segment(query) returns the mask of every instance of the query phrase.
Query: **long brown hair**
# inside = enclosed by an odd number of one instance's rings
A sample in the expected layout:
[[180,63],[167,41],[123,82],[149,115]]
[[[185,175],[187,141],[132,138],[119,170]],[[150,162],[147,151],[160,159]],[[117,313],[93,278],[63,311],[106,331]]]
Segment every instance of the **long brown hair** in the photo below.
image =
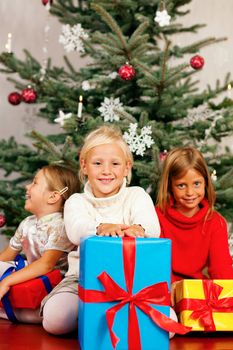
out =
[[200,151],[192,147],[182,147],[178,148],[175,148],[168,153],[164,161],[157,199],[157,205],[164,213],[166,206],[170,204],[170,200],[173,196],[172,192],[171,183],[172,178],[178,178],[183,176],[188,170],[193,169],[198,172],[202,175],[205,181],[205,197],[209,203],[209,210],[208,214],[212,213],[214,209],[214,205],[216,198],[215,190],[214,189],[209,171],[205,160],[203,156]]

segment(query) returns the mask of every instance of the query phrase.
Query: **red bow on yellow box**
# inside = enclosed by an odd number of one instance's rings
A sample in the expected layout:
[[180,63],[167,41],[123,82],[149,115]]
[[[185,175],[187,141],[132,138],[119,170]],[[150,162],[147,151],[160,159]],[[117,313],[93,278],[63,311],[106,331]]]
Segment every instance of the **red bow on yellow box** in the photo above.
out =
[[[201,330],[200,327],[203,327],[205,331],[228,330],[232,330],[233,296],[233,280],[182,280],[177,286],[176,290],[178,301],[175,308],[176,312],[180,314],[180,319],[183,325],[192,325],[193,329],[191,330]],[[201,287],[205,297],[202,299],[197,297]],[[226,322],[230,316],[232,322]],[[223,320],[225,316],[226,321],[225,326]],[[192,323],[197,320],[197,324]],[[229,293],[226,291],[228,286]],[[225,293],[223,293],[225,285]],[[220,315],[222,316],[220,322]]]

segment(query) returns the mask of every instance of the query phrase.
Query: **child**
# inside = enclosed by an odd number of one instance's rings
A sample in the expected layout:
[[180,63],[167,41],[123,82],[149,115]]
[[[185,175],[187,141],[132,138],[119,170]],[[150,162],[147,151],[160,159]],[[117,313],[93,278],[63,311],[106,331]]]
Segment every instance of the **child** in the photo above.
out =
[[[0,255],[0,277],[8,267],[13,265],[8,262],[12,260],[23,250],[27,260],[27,266],[3,279],[0,283],[0,300],[7,292],[11,286],[37,277],[45,274],[54,269],[60,269],[63,274],[67,269],[67,254],[75,247],[68,239],[65,230],[62,216],[63,206],[67,198],[73,193],[79,190],[79,182],[78,178],[73,171],[58,165],[48,165],[38,171],[31,184],[26,186],[26,194],[25,209],[35,215],[28,217],[21,222],[15,234],[10,240],[9,245]],[[24,322],[41,322],[39,315],[38,310],[20,309],[14,310],[17,320]],[[0,309],[0,317],[7,318],[3,309]]]
[[[80,154],[80,178],[85,182],[84,193],[72,195],[65,204],[64,219],[68,237],[78,247],[80,243],[80,237],[95,234],[102,236],[115,236],[158,237],[160,233],[159,224],[152,200],[148,194],[140,187],[126,187],[126,182],[130,183],[133,159],[130,151],[119,130],[113,127],[104,126],[88,134]],[[77,328],[78,303],[77,293],[78,269],[78,262],[79,256],[78,252],[70,252],[69,257],[69,269],[66,277],[51,293],[46,299],[43,311],[43,326],[49,332],[55,334],[65,334]]]
[[[169,152],[164,162],[160,186],[158,194],[156,211],[158,215],[161,227],[161,237],[172,239],[172,282],[182,279],[202,279],[206,278],[217,279],[233,279],[233,275],[232,260],[229,253],[227,229],[226,223],[223,217],[214,210],[215,194],[210,175],[205,161],[201,153],[197,150],[191,147],[186,147],[182,148],[176,148]],[[207,267],[207,275],[203,272]]]

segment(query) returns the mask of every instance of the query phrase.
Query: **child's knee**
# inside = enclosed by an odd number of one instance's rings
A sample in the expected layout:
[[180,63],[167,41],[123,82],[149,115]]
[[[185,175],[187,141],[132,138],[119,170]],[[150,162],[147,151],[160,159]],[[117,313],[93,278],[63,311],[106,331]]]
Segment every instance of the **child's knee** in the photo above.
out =
[[48,300],[45,304],[43,310],[43,327],[47,332],[55,335],[62,334],[66,334],[71,332],[77,329],[78,304],[78,299],[76,295],[70,293],[66,294],[67,293],[62,293],[55,295]]
[[[178,322],[178,319],[176,314],[173,308],[170,307],[170,318],[175,321]],[[169,339],[173,338],[175,334],[176,333],[170,332],[169,333]]]

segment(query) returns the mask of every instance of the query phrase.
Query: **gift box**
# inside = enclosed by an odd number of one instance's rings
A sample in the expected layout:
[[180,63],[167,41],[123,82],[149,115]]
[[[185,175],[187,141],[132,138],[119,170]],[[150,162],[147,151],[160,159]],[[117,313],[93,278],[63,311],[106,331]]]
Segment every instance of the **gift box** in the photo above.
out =
[[108,350],[116,348],[118,350],[148,350],[153,349],[166,350],[169,346],[168,331],[170,326],[181,326],[169,319],[170,307],[169,309],[170,300],[169,287],[170,289],[171,244],[170,240],[151,238],[133,238],[125,237],[121,238],[92,236],[81,239],[80,252],[80,269],[79,292],[78,334],[81,350]]
[[[42,300],[62,279],[62,276],[60,270],[53,270],[45,275],[16,285],[12,286],[6,296],[8,302],[12,308],[26,308],[35,309],[39,307]],[[0,307],[3,307],[4,301],[3,304],[0,300]]]
[[179,315],[179,319],[182,324],[186,326],[191,326],[193,331],[233,331],[233,280],[182,280],[177,283],[175,296],[176,302],[175,310]]

